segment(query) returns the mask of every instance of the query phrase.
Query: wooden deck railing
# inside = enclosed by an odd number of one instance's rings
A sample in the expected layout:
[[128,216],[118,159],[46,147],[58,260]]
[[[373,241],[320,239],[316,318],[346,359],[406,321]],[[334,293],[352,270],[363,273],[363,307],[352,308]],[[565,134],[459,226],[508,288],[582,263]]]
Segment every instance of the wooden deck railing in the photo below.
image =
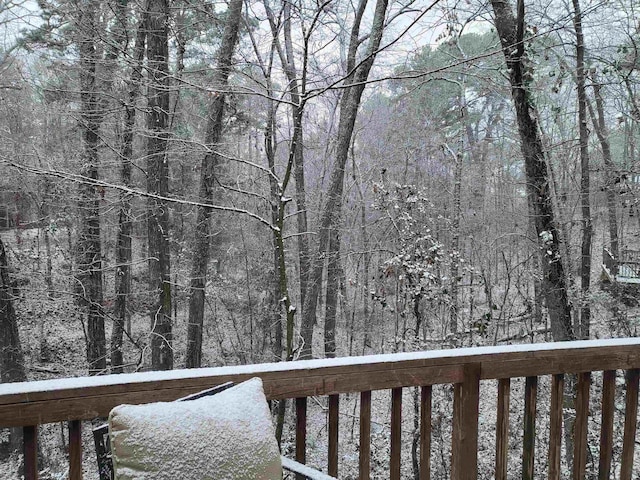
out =
[[[262,377],[268,399],[295,398],[296,422],[296,459],[305,462],[307,398],[311,396],[328,396],[328,474],[338,475],[338,416],[341,394],[360,393],[359,479],[370,478],[372,390],[391,390],[390,479],[401,479],[401,442],[402,388],[420,387],[420,479],[430,479],[432,385],[454,384],[451,479],[476,479],[478,474],[478,421],[480,383],[487,380],[497,380],[497,406],[495,479],[506,479],[509,447],[509,411],[511,378],[525,377],[522,465],[522,478],[533,478],[535,456],[548,455],[548,479],[560,479],[564,374],[577,374],[573,479],[585,478],[590,387],[593,372],[602,372],[601,425],[599,448],[599,479],[610,478],[614,443],[613,430],[616,370],[626,371],[626,402],[619,479],[631,480],[636,435],[640,349],[640,338],[449,350],[218,368],[116,375],[0,385],[0,427],[23,427],[25,475],[27,480],[37,479],[37,424],[69,421],[69,442],[70,480],[82,479],[81,421],[105,416],[118,404],[169,401],[227,381],[239,382],[254,376]],[[535,444],[537,389],[539,376],[551,376],[549,448]]]
[[603,250],[603,267],[605,272],[611,281],[622,283],[640,283],[640,251],[632,250],[621,250],[619,258],[615,258],[611,252],[605,247]]

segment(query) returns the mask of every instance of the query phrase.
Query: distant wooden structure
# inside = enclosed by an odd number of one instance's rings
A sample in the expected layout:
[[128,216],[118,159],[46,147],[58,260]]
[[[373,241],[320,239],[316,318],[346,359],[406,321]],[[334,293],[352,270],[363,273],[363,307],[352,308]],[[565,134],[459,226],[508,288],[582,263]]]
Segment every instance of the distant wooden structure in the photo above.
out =
[[31,216],[31,203],[29,197],[25,195],[19,190],[14,189],[6,184],[0,184],[0,230],[14,228],[18,226],[26,220],[29,220]]
[[[625,235],[625,223],[629,223],[628,217],[633,217],[640,213],[640,173],[633,171],[620,172],[613,180],[613,189],[617,196],[619,206],[624,213],[619,220],[618,226],[619,241],[620,245],[638,247],[635,238],[639,235],[635,231],[635,225],[627,225],[632,231]],[[640,285],[640,250],[635,250],[620,247],[619,258],[615,258],[610,248],[604,247],[602,253],[602,276],[604,281],[608,281],[614,284],[623,284],[630,287],[638,288],[634,285]],[[630,235],[629,244],[623,240]]]
[[620,258],[615,258],[611,252],[605,247],[603,250],[603,259],[602,266],[603,272],[611,283],[616,282],[626,284],[640,284],[640,251],[630,250],[622,250],[620,253]]

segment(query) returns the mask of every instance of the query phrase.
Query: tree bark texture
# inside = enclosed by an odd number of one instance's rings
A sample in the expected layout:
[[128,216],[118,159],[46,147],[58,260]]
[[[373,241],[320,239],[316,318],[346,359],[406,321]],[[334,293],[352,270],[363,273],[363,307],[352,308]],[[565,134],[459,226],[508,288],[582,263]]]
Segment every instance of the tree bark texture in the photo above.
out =
[[[276,361],[282,360],[283,344],[281,280],[286,277],[286,270],[281,271],[281,255],[284,255],[284,251],[280,249],[280,243],[278,238],[279,232],[274,230],[272,235],[273,255],[273,273],[272,282],[273,294],[272,315],[271,323],[274,329],[273,353]],[[275,101],[270,99],[268,104],[264,136],[265,144],[265,152],[270,173],[269,179],[271,219],[272,225],[278,225],[278,210],[283,195],[278,185],[276,167],[276,108]],[[270,74],[271,66],[264,69],[268,95],[273,99],[273,86]],[[280,413],[285,413],[279,408],[276,429],[279,433],[278,440],[280,442],[282,430],[282,423],[284,417],[280,417]],[[272,22],[273,43],[277,43],[277,30],[273,27],[274,23]],[[272,14],[269,9],[268,15]]]
[[[242,0],[231,0],[229,8],[221,45],[217,55],[217,67],[214,76],[212,97],[210,102],[206,135],[206,144],[209,150],[202,160],[199,193],[200,203],[209,204],[213,201],[217,171],[221,161],[218,151],[221,147],[225,98],[234,49],[237,43],[239,25],[241,20]],[[211,208],[199,206],[197,210],[196,231],[193,250],[193,261],[189,292],[189,319],[186,360],[186,368],[198,368],[201,364],[202,332],[204,317],[205,291],[210,252],[210,226]]]
[[0,237],[0,376],[2,383],[13,382],[21,382],[26,380],[26,375],[24,365],[24,359],[20,341],[16,314],[13,303],[15,296],[9,273],[9,266],[4,244]]
[[339,285],[340,283],[340,238],[338,229],[332,229],[330,235],[327,265],[327,278],[325,307],[324,340],[324,347],[325,357],[333,359],[336,355],[336,325]]
[[388,0],[377,0],[367,50],[363,61],[356,66],[356,55],[359,42],[359,27],[366,5],[366,0],[360,1],[351,34],[347,67],[348,76],[345,80],[346,87],[341,99],[335,162],[331,176],[326,202],[322,211],[319,229],[318,251],[312,261],[310,273],[303,311],[300,333],[302,338],[301,358],[310,358],[312,354],[313,330],[316,320],[316,310],[321,283],[325,257],[329,247],[329,240],[333,229],[339,228],[341,215],[345,168],[359,106],[366,82],[382,38]]
[[[131,245],[132,223],[132,195],[124,190],[120,195],[120,207],[118,217],[118,224],[115,281],[115,293],[114,324],[112,329],[110,345],[111,351],[111,373],[123,373],[123,359],[122,348],[124,332],[128,317],[128,299],[131,292],[131,272],[132,250]],[[133,56],[133,64],[130,79],[128,83],[128,95],[126,104],[121,152],[121,180],[123,185],[127,187],[131,185],[131,171],[132,167],[134,132],[136,120],[136,109],[135,105],[140,92],[140,82],[142,75],[142,65],[144,58],[146,31],[146,16],[142,14],[138,25]]]
[[601,85],[594,79],[593,86],[597,115],[593,110],[591,103],[588,104],[595,132],[601,146],[606,171],[605,188],[608,216],[609,222],[610,250],[615,259],[619,259],[619,247],[616,192],[614,188],[615,182],[618,172],[612,158],[608,131],[605,120],[604,111],[604,103],[601,92]]
[[[288,289],[288,282],[284,259],[284,239],[283,234],[285,209],[288,201],[285,194],[292,170],[296,186],[295,196],[297,212],[299,275],[300,304],[304,306],[310,268],[309,242],[307,237],[308,223],[307,217],[304,168],[303,115],[306,102],[305,94],[306,68],[308,58],[304,57],[301,78],[297,74],[291,31],[291,5],[288,1],[283,4],[282,14],[284,18],[282,25],[284,36],[284,50],[279,39],[280,26],[267,1],[263,1],[273,36],[272,48],[277,51],[288,81],[289,96],[292,104],[290,110],[292,128],[293,132],[289,146],[288,159],[283,180],[280,184],[276,181],[275,158],[275,113],[273,100],[270,104],[268,117],[270,122],[264,136],[268,140],[266,147],[271,174],[270,182],[272,209],[272,222],[276,227],[274,231],[274,261],[278,263],[278,293],[286,309],[286,360],[293,360],[293,332],[296,309],[292,304]],[[274,346],[279,358],[282,348],[282,327],[279,308],[276,320],[276,342]],[[272,97],[272,83],[269,69],[267,82],[268,93]]]
[[[77,245],[77,258],[79,302],[86,316],[87,342],[87,359],[90,374],[104,373],[106,366],[106,343],[103,306],[103,291],[99,196],[96,186],[86,182],[80,184],[78,205],[80,226]],[[81,110],[82,152],[82,175],[91,180],[98,180],[98,147],[101,118],[96,85],[96,69],[97,57],[95,41],[96,34],[95,21],[97,2],[90,0],[83,3],[83,8],[79,9],[77,40],[80,53]]]
[[299,263],[300,267],[299,272],[300,304],[304,305],[310,272],[310,255],[309,242],[307,234],[308,228],[308,220],[306,202],[304,163],[304,134],[302,126],[302,110],[304,106],[301,102],[300,90],[291,35],[291,2],[286,1],[283,10],[284,19],[285,57],[283,63],[289,85],[290,99],[293,105],[291,109],[291,118],[294,125],[296,121],[301,122],[297,129],[298,137],[295,143],[295,166],[294,175],[296,191],[295,197],[297,210],[298,249]]
[[352,179],[357,188],[359,217],[360,225],[359,224],[362,244],[362,248],[363,282],[362,294],[363,300],[363,331],[364,335],[363,342],[363,352],[372,346],[371,339],[371,316],[369,310],[369,301],[370,297],[369,284],[369,266],[371,259],[371,254],[369,250],[369,237],[367,229],[366,204],[362,186],[362,179],[356,167],[355,157],[352,151]]
[[[0,378],[2,383],[17,382],[22,382],[27,380],[24,364],[24,358],[20,340],[16,313],[13,302],[15,294],[9,273],[9,266],[4,244],[0,237]],[[11,450],[17,450],[22,445],[22,428],[14,428],[10,430],[9,443]]]
[[[452,261],[450,270],[451,282],[451,288],[450,292],[451,302],[449,315],[450,319],[449,326],[450,333],[457,334],[458,330],[458,318],[459,304],[458,300],[459,288],[459,273],[460,267],[458,254],[460,247],[460,223],[462,215],[461,200],[462,173],[463,171],[463,155],[464,141],[460,140],[460,150],[454,154],[455,165],[454,170],[453,201],[453,215],[451,227],[452,239],[452,249],[455,253]],[[463,112],[462,117],[462,121],[465,121],[465,115]],[[461,110],[464,112],[467,109],[463,107]],[[461,99],[463,103],[466,100]]]
[[150,194],[147,205],[148,217],[148,243],[150,291],[154,298],[151,304],[151,368],[155,370],[169,370],[173,368],[170,268],[169,220],[168,203],[166,199],[169,189],[169,170],[167,152],[169,104],[168,47],[169,0],[148,0],[146,9],[147,13],[147,59],[149,74],[149,83],[147,93],[148,108],[147,119],[147,190]]
[[590,177],[589,168],[590,164],[588,146],[589,134],[587,122],[587,102],[585,82],[586,76],[584,62],[585,48],[582,27],[582,18],[579,0],[572,0],[574,11],[574,25],[576,37],[576,78],[578,98],[578,114],[579,130],[581,177],[580,189],[582,220],[583,225],[581,249],[581,284],[582,302],[579,327],[576,335],[582,339],[588,339],[590,335],[590,321],[591,313],[588,296],[589,296],[591,269],[591,251],[593,230],[590,207]]
[[542,264],[544,290],[550,319],[552,334],[555,341],[574,340],[575,336],[572,328],[571,311],[567,295],[567,284],[560,249],[559,237],[553,211],[548,171],[541,136],[535,112],[535,106],[528,88],[531,67],[525,65],[524,41],[524,0],[518,0],[518,18],[514,17],[511,7],[506,0],[491,0],[495,18],[495,24],[501,43],[509,75],[525,166],[528,195],[531,199],[536,233],[540,247],[543,253]]

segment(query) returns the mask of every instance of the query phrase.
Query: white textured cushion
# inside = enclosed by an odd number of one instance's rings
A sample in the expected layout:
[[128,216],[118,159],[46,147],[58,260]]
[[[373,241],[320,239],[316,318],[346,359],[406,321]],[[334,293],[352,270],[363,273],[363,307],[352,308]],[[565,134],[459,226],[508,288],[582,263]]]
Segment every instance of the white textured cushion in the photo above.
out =
[[282,466],[273,426],[260,379],[255,378],[217,394],[190,401],[168,403],[164,402],[141,405],[121,405],[112,410],[109,417],[110,437],[115,475],[116,480],[152,479],[161,480],[178,480],[182,479],[201,480],[267,480],[282,479]]

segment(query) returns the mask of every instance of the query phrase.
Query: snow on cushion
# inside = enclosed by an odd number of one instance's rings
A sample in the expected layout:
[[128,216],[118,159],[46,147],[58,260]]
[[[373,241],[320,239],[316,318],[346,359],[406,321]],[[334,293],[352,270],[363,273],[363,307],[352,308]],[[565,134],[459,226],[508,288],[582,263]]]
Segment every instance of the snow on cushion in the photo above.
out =
[[273,426],[263,390],[261,378],[254,378],[217,394],[190,401],[167,403],[163,402],[141,405],[121,405],[112,410],[109,417],[110,437],[115,475],[116,480],[176,479],[211,480],[265,480],[282,479],[282,466]]

